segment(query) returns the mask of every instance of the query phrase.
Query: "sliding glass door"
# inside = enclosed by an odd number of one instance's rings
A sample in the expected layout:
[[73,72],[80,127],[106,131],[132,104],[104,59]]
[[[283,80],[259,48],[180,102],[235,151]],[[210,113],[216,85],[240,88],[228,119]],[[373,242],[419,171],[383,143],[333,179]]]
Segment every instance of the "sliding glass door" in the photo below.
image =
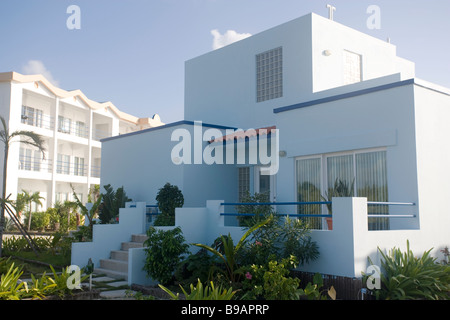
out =
[[[296,160],[297,198],[297,202],[315,202],[330,198],[333,196],[344,197],[352,196],[367,197],[369,201],[388,202],[386,151],[359,151],[337,154],[325,154],[307,158],[300,158]],[[329,214],[327,206],[314,204],[308,204],[298,206],[298,214]],[[369,218],[369,230],[382,230],[389,229],[389,222],[387,218]],[[313,229],[322,229],[323,223],[323,219],[311,217],[304,218]],[[388,214],[387,206],[369,206],[369,214]]]

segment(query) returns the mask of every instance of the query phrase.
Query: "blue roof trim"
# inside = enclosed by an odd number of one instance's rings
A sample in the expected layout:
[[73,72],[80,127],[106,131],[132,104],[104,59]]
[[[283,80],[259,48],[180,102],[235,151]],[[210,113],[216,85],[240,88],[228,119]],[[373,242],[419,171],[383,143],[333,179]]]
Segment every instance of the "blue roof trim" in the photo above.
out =
[[414,79],[406,80],[388,84],[375,87],[368,88],[356,91],[338,95],[328,97],[310,101],[305,102],[289,106],[277,108],[272,111],[275,113],[279,113],[283,112],[311,106],[340,100],[358,96],[380,91],[398,87],[414,84]]
[[[182,125],[195,125],[196,121],[182,120],[180,121],[175,122],[168,124],[164,124],[166,125],[146,129],[129,133],[124,134],[107,138],[101,139],[100,142],[105,142],[125,137],[127,137],[152,131],[154,131]],[[202,127],[207,127],[221,129],[232,129],[236,130],[236,128],[232,127],[210,124],[206,123],[202,123]]]

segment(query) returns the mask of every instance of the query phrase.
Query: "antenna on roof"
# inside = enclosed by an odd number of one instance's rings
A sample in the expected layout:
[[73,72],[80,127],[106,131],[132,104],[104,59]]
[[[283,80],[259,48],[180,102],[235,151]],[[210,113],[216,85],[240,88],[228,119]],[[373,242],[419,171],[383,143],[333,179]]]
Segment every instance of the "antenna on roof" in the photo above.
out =
[[326,7],[328,8],[328,17],[330,20],[334,20],[334,11],[336,11],[336,7],[333,6],[329,4],[328,3]]

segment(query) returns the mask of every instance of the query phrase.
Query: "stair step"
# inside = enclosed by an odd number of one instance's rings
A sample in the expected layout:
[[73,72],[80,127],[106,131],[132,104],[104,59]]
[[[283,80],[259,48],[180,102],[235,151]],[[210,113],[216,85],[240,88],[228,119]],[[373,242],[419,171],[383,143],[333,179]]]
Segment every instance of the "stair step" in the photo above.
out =
[[121,246],[121,250],[127,250],[131,248],[141,248],[143,247],[143,243],[139,242],[123,242]]
[[115,260],[128,261],[128,251],[122,250],[113,250],[115,251],[111,251],[111,259]]
[[119,260],[109,259],[101,259],[100,262],[100,268],[105,269],[109,269],[109,270],[121,272],[126,273],[128,272],[128,262],[123,261]]
[[143,243],[148,239],[148,236],[145,234],[134,234],[136,235],[132,235],[132,240],[130,241],[134,242],[138,242]]
[[141,248],[145,247],[143,243],[149,238],[146,234],[136,234],[131,236],[131,242],[122,242],[120,250],[112,250],[110,253],[110,259],[101,259],[99,268],[95,268],[94,271],[98,274],[104,274],[112,278],[128,280],[128,250],[131,248]]
[[94,271],[94,273],[99,274],[103,274],[107,276],[115,279],[119,279],[128,280],[128,273],[120,272],[108,269],[100,268],[95,268]]

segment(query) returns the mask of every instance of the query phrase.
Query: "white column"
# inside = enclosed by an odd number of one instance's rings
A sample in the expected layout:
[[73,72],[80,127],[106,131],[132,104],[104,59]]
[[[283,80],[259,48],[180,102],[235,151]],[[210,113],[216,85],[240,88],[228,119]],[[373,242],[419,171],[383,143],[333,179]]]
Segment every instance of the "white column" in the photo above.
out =
[[52,166],[52,173],[51,188],[48,200],[47,207],[53,207],[56,199],[56,178],[58,146],[58,141],[57,137],[58,131],[58,123],[59,109],[60,101],[59,97],[55,97],[54,121],[53,136],[53,152],[51,156],[50,154],[47,156],[51,157],[53,165]]

